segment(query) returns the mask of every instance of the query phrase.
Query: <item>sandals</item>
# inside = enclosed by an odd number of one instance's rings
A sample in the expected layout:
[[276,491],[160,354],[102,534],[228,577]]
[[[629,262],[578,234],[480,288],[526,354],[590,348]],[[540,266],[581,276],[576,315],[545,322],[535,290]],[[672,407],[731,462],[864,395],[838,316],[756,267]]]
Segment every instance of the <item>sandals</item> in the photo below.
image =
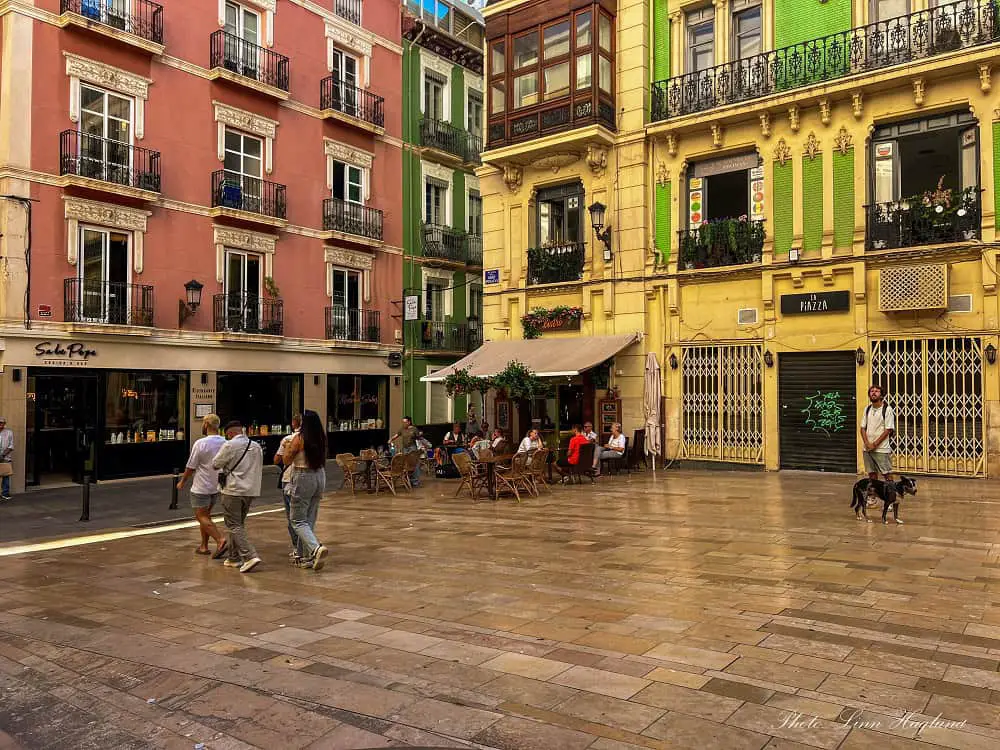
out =
[[224,541],[218,548],[216,552],[212,555],[212,559],[216,560],[220,559],[226,555],[228,551],[228,542]]
[[210,555],[211,551],[207,549],[203,550],[196,548],[195,553],[195,554],[202,555]]

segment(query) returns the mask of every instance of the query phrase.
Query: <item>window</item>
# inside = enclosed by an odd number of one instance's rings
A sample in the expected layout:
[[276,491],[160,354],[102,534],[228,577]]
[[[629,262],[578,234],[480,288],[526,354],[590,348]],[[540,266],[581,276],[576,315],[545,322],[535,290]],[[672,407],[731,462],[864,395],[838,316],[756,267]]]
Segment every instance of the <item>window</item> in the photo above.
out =
[[95,227],[80,227],[80,259],[78,263],[79,288],[77,321],[84,322],[127,324],[129,320],[130,303],[128,282],[129,278],[129,259],[130,237],[128,233]]
[[567,20],[552,25],[545,28],[543,34],[543,50],[546,61],[564,56],[569,53],[570,45],[570,22]]
[[439,322],[443,322],[445,317],[445,282],[438,280],[427,280],[425,288],[425,319],[430,321]]
[[332,196],[349,203],[358,204],[364,204],[364,174],[362,168],[334,160],[333,165],[333,183]]
[[80,167],[81,175],[128,184],[131,166],[132,122],[133,104],[132,99],[86,84],[80,83]]
[[689,12],[686,19],[688,54],[688,72],[695,72],[708,69],[714,65],[714,12],[712,6],[695,11]]
[[538,231],[538,241],[541,246],[577,243],[583,241],[582,207],[584,195],[583,186],[579,182],[568,185],[540,190],[537,199]]
[[[187,420],[188,375],[184,374],[153,372],[109,371],[107,375],[107,385],[105,401],[105,442],[156,442],[168,440],[184,440],[184,430]],[[132,441],[127,440],[128,435],[134,436]]]
[[577,14],[576,19],[576,47],[578,51],[583,48],[589,47],[592,39],[592,15],[590,11],[586,11]]
[[501,76],[506,72],[505,57],[505,46],[504,41],[496,42],[491,45],[490,68],[490,73],[491,77]]
[[260,204],[262,193],[263,142],[260,138],[226,128],[224,140],[224,160],[225,182],[240,187],[240,205],[244,210],[256,211]]
[[599,17],[599,45],[602,51],[612,52],[611,19],[606,15],[602,13]]
[[[453,406],[453,399],[447,395],[446,387],[443,382],[433,382],[427,384],[427,420],[429,424],[447,424],[452,422]],[[439,368],[428,367],[428,375]]]
[[469,190],[468,219],[468,233],[473,236],[481,237],[483,230],[483,205],[482,198],[478,190]]
[[909,0],[871,0],[871,22],[884,21],[909,14],[910,10],[910,5]]
[[256,47],[260,41],[260,17],[258,13],[237,3],[227,1],[225,8],[225,30],[228,34],[224,41],[224,64],[226,68],[244,76],[256,79],[258,74],[258,57],[259,51]]
[[482,94],[477,91],[469,90],[468,95],[467,129],[475,137],[482,137],[483,119],[483,107]]
[[225,13],[225,31],[237,37],[242,40],[255,45],[259,43],[259,35],[260,21],[258,13],[235,2],[226,2]]
[[264,265],[263,257],[258,254],[226,248],[226,270],[225,275],[226,315],[224,327],[227,330],[240,330],[255,331],[260,329],[260,299]]
[[373,429],[381,429],[386,426],[386,420],[388,401],[388,376],[354,375],[329,375],[327,382],[328,417],[327,426],[328,432]]
[[688,198],[689,204],[688,225],[692,230],[704,222],[745,217],[759,219],[763,217],[763,172],[758,155],[753,152],[729,157],[695,162],[690,166],[688,184]]
[[519,108],[534,105],[538,100],[538,73],[537,69],[538,57],[538,32],[534,31],[514,39],[514,68],[515,72],[534,66],[535,70],[521,74],[516,74],[514,81],[514,107]]
[[538,64],[538,35],[537,30],[515,38],[514,43],[514,69],[517,70],[523,68],[532,66]]
[[446,204],[448,188],[445,184],[429,179],[425,181],[425,207],[424,220],[426,224],[443,226],[447,224],[447,208]]
[[424,114],[425,119],[441,121],[444,121],[445,101],[444,103],[446,82],[441,78],[436,75],[429,73],[425,73],[424,86],[425,101]]
[[469,301],[468,318],[477,320],[481,320],[483,305],[483,295],[482,286],[478,284],[471,284],[469,287]]
[[757,5],[746,8],[747,2],[735,4],[732,21],[732,55],[734,60],[744,60],[760,53],[762,34],[761,7]]
[[501,81],[492,84],[490,89],[491,107],[491,115],[505,112],[505,84]]
[[331,287],[333,291],[332,298],[332,305],[347,308],[354,309],[360,309],[362,283],[361,272],[356,270],[333,267],[331,271],[332,275],[332,282]]
[[356,58],[339,50],[333,49],[333,66],[331,71],[333,82],[333,109],[352,115],[357,114],[358,63]]
[[600,53],[598,59],[598,85],[600,90],[609,94],[613,94],[613,81],[611,56],[612,46],[611,19],[602,12],[599,16],[599,43]]

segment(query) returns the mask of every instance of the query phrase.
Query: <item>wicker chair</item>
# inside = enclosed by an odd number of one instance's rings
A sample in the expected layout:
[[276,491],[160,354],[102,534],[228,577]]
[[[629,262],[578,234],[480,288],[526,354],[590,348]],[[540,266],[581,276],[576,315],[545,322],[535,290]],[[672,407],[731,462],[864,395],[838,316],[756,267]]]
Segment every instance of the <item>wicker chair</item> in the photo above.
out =
[[406,457],[402,454],[397,454],[392,458],[388,467],[381,466],[377,463],[375,464],[376,482],[376,493],[384,486],[388,488],[395,497],[397,483],[405,487],[406,485],[405,473]]
[[530,457],[526,454],[516,454],[513,458],[510,468],[497,467],[496,475],[497,487],[497,495],[509,493],[514,495],[518,502],[520,502],[520,492],[523,491],[529,494],[534,494],[530,472],[528,468]]
[[421,454],[416,452],[412,452],[404,455],[405,461],[404,460],[405,469],[403,477],[405,484],[408,489],[413,490],[412,475],[421,463]]
[[343,474],[343,479],[340,489],[343,489],[347,484],[352,489],[352,495],[356,493],[357,485],[359,481],[365,481],[366,477],[366,472],[358,466],[358,458],[349,453],[336,454],[335,460],[337,464],[341,469]]
[[485,466],[473,461],[468,452],[453,454],[452,460],[459,472],[462,481],[454,495],[459,496],[466,488],[475,502],[481,492],[488,492],[486,470]]
[[546,475],[551,449],[547,448],[543,448],[538,450],[531,456],[529,461],[528,472],[532,487],[536,496],[540,494],[540,490],[544,488],[548,491],[551,492]]

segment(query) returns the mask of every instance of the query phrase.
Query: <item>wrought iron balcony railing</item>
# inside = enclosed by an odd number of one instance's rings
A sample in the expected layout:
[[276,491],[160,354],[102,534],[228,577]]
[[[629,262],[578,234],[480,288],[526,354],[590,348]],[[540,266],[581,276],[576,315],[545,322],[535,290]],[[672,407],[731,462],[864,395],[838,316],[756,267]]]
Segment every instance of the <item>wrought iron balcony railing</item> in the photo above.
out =
[[421,142],[423,146],[437,149],[444,151],[460,158],[467,163],[481,164],[482,139],[465,130],[456,127],[446,122],[433,119],[422,119],[420,124]]
[[163,6],[149,0],[60,0],[60,13],[74,13],[87,19],[134,35],[157,44],[163,44]]
[[334,340],[376,343],[380,341],[380,312],[376,310],[366,310],[337,305],[325,308],[326,320],[326,339]]
[[463,231],[446,226],[434,224],[423,224],[423,241],[422,248],[424,257],[466,264],[468,254],[467,243],[468,236]]
[[362,0],[334,0],[334,12],[337,16],[357,25],[361,25]]
[[944,191],[932,199],[919,196],[904,200],[866,206],[867,236],[866,248],[870,250],[903,248],[977,240],[980,236],[981,224],[981,201],[979,191],[970,189],[965,191]]
[[161,190],[160,153],[118,141],[67,129],[60,134],[60,174],[84,177],[122,186],[157,192]]
[[323,226],[325,230],[354,235],[374,240],[383,240],[383,211],[360,204],[348,202],[337,198],[328,198],[323,200]]
[[527,284],[533,285],[579,281],[582,277],[585,248],[584,242],[557,244],[539,248],[532,248],[527,251],[528,261]]
[[210,64],[212,68],[221,68],[255,81],[287,92],[289,88],[289,59],[280,54],[245,40],[234,34],[221,29],[212,33],[210,37]]
[[997,0],[960,0],[955,2],[856,28],[653,83],[651,87],[651,120],[658,121],[753,99],[888,66],[910,63],[954,51],[1000,40]]
[[466,352],[472,352],[479,348],[483,343],[482,328],[478,317],[470,316],[469,319],[466,346]]
[[154,310],[153,286],[73,277],[64,280],[64,320],[68,322],[105,324],[127,326],[152,326]]
[[233,292],[214,295],[214,331],[219,332],[233,332],[279,336],[283,335],[283,303],[282,299],[265,298],[255,295]]
[[321,80],[320,108],[324,110],[332,110],[350,116],[379,127],[384,127],[384,98],[364,89],[330,76]]
[[419,335],[415,344],[417,349],[428,351],[450,351],[463,352],[468,351],[469,329],[466,323],[453,323],[423,320],[419,322]]
[[286,186],[244,175],[218,170],[212,174],[212,206],[238,210],[279,219],[286,219]]
[[467,246],[467,253],[466,264],[471,267],[479,268],[483,268],[483,241],[481,236],[473,235],[469,234],[466,238]]
[[744,219],[722,219],[706,222],[697,227],[679,231],[680,261],[684,269],[711,268],[760,262],[765,236],[763,221],[751,221]]

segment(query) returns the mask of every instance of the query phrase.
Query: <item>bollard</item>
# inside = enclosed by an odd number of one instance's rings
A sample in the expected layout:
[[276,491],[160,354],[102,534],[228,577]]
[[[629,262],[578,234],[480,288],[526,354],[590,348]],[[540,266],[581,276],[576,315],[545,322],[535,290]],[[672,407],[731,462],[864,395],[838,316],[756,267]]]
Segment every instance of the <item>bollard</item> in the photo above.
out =
[[82,513],[79,520],[82,522],[90,520],[90,488],[91,478],[89,474],[84,474],[82,486]]
[[170,510],[178,509],[178,489],[177,485],[180,479],[180,469],[175,468],[171,486],[171,502],[169,506]]

